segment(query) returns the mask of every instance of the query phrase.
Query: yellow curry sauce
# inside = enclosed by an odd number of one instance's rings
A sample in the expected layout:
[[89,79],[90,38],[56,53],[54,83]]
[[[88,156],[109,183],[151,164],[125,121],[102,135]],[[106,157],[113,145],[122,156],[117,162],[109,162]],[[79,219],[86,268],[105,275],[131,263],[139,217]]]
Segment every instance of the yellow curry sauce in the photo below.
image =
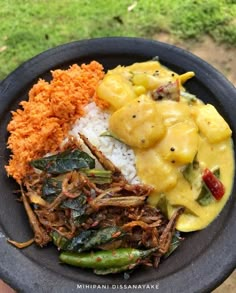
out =
[[[177,207],[184,206],[186,211],[180,218],[177,225],[178,230],[186,232],[202,229],[208,225],[220,213],[230,194],[233,180],[234,167],[233,150],[230,127],[213,106],[209,104],[205,104],[194,96],[188,93],[183,87],[183,83],[194,76],[194,72],[189,72],[179,75],[163,66],[157,61],[147,61],[149,62],[138,63],[125,67],[120,66],[108,72],[98,87],[97,92],[98,96],[111,104],[111,114],[109,122],[109,127],[112,134],[131,147],[135,151],[137,173],[142,182],[153,186],[154,190],[149,198],[149,204],[163,208],[169,219]],[[207,197],[199,200],[199,194],[202,195],[205,188],[201,178],[201,174],[205,168],[219,171],[220,181],[224,184],[225,192],[222,198],[217,200],[213,197]],[[199,163],[192,178],[187,174],[195,162]]]

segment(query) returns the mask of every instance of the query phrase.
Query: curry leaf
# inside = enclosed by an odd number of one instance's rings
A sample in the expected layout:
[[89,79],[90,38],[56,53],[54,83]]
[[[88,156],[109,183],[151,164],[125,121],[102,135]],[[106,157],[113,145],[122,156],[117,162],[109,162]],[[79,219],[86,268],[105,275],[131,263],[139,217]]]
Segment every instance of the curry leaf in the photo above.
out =
[[62,189],[62,181],[57,178],[56,178],[48,177],[50,178],[45,178],[47,179],[43,182],[42,191],[43,198],[48,199],[49,197],[51,198],[55,197],[54,198],[61,193]]
[[67,237],[62,236],[56,231],[52,231],[50,234],[50,235],[52,238],[52,240],[55,246],[56,246],[60,249],[66,249],[66,248],[70,242],[70,239],[66,238]]
[[85,242],[83,249],[83,251],[92,249],[98,247],[98,246],[118,239],[124,236],[125,235],[123,231],[118,227],[117,226],[113,226],[111,227],[106,227],[97,231],[96,232],[87,242]]
[[196,155],[193,161],[194,162],[189,163],[183,171],[183,175],[186,180],[187,180],[191,187],[195,189],[200,191],[202,187],[202,182],[200,165],[198,161]]
[[60,235],[58,232],[54,231],[51,234],[54,244],[58,247],[66,251],[81,252],[90,250],[98,248],[101,245],[118,239],[124,236],[125,235],[123,231],[119,227],[115,226],[110,226],[112,227],[105,227],[98,230],[87,230],[83,231],[76,236],[70,240]]
[[84,251],[83,248],[85,243],[94,236],[95,232],[94,230],[85,230],[87,231],[83,231],[77,236],[76,236],[73,238],[71,240],[67,245],[65,249],[67,251],[81,252]]
[[70,198],[66,200],[61,204],[61,208],[66,208],[71,210],[71,215],[70,213],[71,218],[75,225],[81,224],[85,219],[86,217],[87,201],[87,197],[82,192],[77,198],[71,199]]
[[62,204],[61,205],[62,208],[67,208],[75,210],[80,211],[81,207],[85,205],[87,200],[86,195],[84,195],[83,193],[81,194],[77,197],[75,198],[71,198],[64,200]]
[[214,198],[211,193],[207,186],[204,184],[203,183],[201,191],[196,201],[202,206],[206,206],[213,202],[214,200]]
[[30,162],[30,165],[37,169],[39,169],[51,174],[60,174],[75,170],[85,169],[88,168],[90,169],[95,167],[95,160],[87,154],[87,153],[77,149],[75,150],[67,150],[58,154],[49,156],[34,160]]

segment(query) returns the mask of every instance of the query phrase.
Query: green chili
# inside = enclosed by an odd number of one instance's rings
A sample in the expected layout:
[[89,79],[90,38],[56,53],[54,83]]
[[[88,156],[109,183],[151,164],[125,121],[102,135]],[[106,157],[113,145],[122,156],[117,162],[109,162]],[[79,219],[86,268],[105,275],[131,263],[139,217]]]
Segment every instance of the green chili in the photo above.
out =
[[124,266],[116,268],[99,269],[94,269],[94,271],[93,272],[98,275],[102,275],[113,274],[120,273],[126,271],[131,270],[137,266],[139,264],[137,263],[133,263],[135,264],[131,264]]
[[132,248],[119,248],[115,250],[100,251],[85,253],[62,252],[59,258],[61,262],[71,265],[86,268],[98,269],[98,270],[114,268],[120,268],[134,264],[138,264],[140,260],[145,258],[151,255],[158,248],[154,248],[147,250],[140,250]]

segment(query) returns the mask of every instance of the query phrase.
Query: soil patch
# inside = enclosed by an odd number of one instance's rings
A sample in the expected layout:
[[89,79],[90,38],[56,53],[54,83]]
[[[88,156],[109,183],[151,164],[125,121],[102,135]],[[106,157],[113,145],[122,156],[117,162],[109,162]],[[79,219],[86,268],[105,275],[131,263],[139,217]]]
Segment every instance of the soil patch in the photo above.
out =
[[169,34],[165,33],[160,33],[156,35],[153,38],[159,41],[169,43],[185,49],[198,56],[210,64],[223,74],[230,81],[236,86],[236,69],[235,71],[236,65],[236,47],[229,47],[224,44],[220,44],[216,43],[213,39],[208,36],[206,36],[199,41],[192,40],[184,41],[177,40]]

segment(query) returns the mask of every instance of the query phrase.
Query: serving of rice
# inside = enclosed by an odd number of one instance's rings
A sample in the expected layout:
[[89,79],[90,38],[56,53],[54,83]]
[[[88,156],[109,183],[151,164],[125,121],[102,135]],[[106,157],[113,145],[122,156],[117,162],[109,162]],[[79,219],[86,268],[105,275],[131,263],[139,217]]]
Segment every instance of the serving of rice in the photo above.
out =
[[130,183],[140,183],[136,173],[135,162],[135,156],[133,150],[126,145],[114,138],[106,136],[101,136],[101,134],[108,130],[108,126],[109,114],[98,107],[93,101],[84,107],[85,115],[77,120],[68,134],[73,136],[80,140],[79,133],[81,133],[85,135],[93,145],[94,145],[109,159],[121,170],[123,174]]

